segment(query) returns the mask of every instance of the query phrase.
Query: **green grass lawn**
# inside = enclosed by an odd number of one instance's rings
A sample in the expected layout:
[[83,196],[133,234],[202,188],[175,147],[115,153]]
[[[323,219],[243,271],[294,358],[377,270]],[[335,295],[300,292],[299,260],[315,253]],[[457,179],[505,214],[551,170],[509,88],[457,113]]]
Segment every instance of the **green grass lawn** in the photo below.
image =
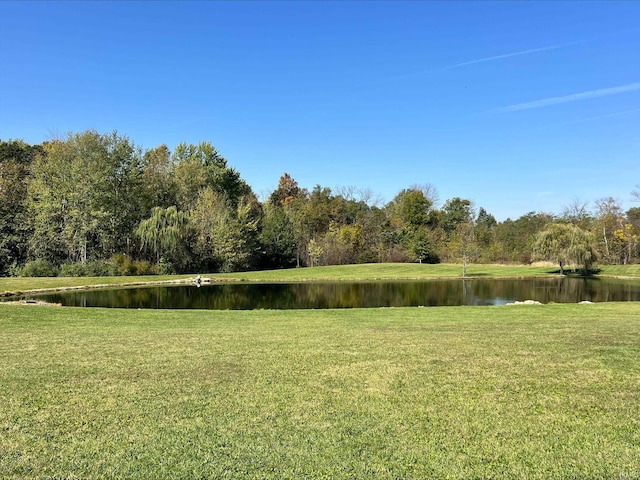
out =
[[[217,277],[251,280],[270,281],[297,280],[364,280],[387,279],[418,279],[449,278],[462,277],[462,265],[454,264],[430,264],[400,263],[388,264],[362,264],[276,270],[213,275]],[[467,272],[468,277],[501,277],[542,276],[549,275],[558,270],[558,267],[544,267],[492,265],[468,265]]]
[[607,265],[599,267],[601,270],[600,275],[607,276],[635,277],[640,277],[640,264],[633,264],[631,265]]
[[640,303],[607,303],[591,305],[568,305],[277,311],[170,311],[85,309],[0,305],[0,478],[519,478],[640,478]]

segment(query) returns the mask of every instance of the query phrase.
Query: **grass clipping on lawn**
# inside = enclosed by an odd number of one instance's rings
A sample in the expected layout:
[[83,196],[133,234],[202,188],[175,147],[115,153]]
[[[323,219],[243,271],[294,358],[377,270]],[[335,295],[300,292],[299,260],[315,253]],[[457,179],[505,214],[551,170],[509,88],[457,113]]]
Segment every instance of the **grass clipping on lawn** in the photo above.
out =
[[367,309],[300,311],[153,311],[0,306],[0,478],[281,478],[638,478],[640,474],[640,304],[623,304]]

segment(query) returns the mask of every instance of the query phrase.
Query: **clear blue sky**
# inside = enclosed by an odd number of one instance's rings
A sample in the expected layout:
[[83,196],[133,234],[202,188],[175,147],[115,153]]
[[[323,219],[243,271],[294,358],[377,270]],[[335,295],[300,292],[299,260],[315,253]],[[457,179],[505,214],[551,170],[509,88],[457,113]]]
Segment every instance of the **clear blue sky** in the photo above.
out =
[[260,196],[272,192],[283,172],[289,172],[304,188],[350,186],[370,189],[389,202],[402,188],[429,183],[438,189],[441,201],[457,196],[469,198],[501,220],[531,211],[557,212],[576,199],[589,202],[613,195],[627,208],[634,206],[630,194],[640,180],[640,2],[469,2],[341,2],[4,2],[0,3],[0,140],[23,138],[29,144],[92,128],[104,133],[116,130],[146,150],[166,142],[171,149],[181,142],[211,141]]

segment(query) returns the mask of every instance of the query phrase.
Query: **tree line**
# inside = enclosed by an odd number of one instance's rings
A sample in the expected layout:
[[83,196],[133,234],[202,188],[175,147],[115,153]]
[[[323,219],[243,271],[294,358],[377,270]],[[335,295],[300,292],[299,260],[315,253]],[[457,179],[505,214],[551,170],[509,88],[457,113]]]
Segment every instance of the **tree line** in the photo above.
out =
[[596,260],[603,263],[630,263],[639,261],[640,207],[625,211],[613,198],[599,199],[591,210],[587,203],[575,201],[558,216],[532,211],[517,219],[500,222],[482,207],[477,209],[471,200],[456,196],[440,204],[436,189],[431,184],[415,185],[400,191],[391,201],[383,205],[370,191],[344,187],[334,190],[318,185],[310,190],[303,188],[286,172],[281,176],[277,188],[261,201],[243,178],[209,142],[179,145],[172,151],[164,145],[144,151],[118,132],[103,134],[90,130],[32,146],[20,140],[0,141],[0,275],[100,275],[230,271],[373,262],[444,262],[529,263],[539,259],[588,266]]

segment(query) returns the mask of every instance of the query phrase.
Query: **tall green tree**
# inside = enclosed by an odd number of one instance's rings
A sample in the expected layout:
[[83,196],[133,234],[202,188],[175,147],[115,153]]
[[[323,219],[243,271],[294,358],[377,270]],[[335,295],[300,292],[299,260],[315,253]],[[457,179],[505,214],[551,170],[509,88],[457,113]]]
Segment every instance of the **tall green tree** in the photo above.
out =
[[438,231],[425,226],[421,226],[407,232],[404,238],[404,243],[408,248],[409,253],[413,256],[414,259],[420,263],[438,263],[440,260],[438,250]]
[[141,149],[131,142],[129,138],[113,132],[102,136],[104,150],[103,159],[104,163],[102,174],[106,180],[101,186],[105,190],[102,201],[102,207],[106,213],[106,222],[100,224],[97,235],[98,247],[102,257],[107,258],[116,253],[125,253],[130,255],[135,252],[135,230],[137,226],[147,213],[145,206],[142,200],[144,189],[143,167]]
[[295,266],[297,245],[294,226],[285,210],[286,206],[279,206],[267,201],[265,208],[265,213],[259,237],[262,251],[262,255],[261,266],[267,268],[286,268]]
[[459,197],[455,197],[446,201],[441,211],[440,224],[446,233],[448,235],[449,235],[456,231],[459,225],[473,222],[473,202],[467,199],[463,199]]
[[329,230],[323,235],[321,235],[314,239],[315,243],[321,253],[316,260],[316,265],[335,265],[352,264],[357,263],[363,244],[362,225],[358,223],[347,224],[335,221],[330,223]]
[[258,235],[260,219],[260,209],[254,196],[250,195],[239,200],[234,209],[224,196],[208,188],[202,192],[190,214],[191,223],[196,235],[196,252],[199,258],[199,263],[220,271],[229,272],[248,269],[256,264],[259,247]]
[[634,225],[635,227],[640,228],[640,207],[633,207],[629,209],[628,209],[626,213],[626,217],[628,221]]
[[413,187],[399,192],[386,207],[389,219],[391,230],[386,237],[407,253],[409,260],[432,263],[439,261],[437,242],[437,235],[435,228],[438,219],[433,202],[424,192],[421,188]]
[[496,240],[496,231],[498,223],[493,215],[487,212],[484,208],[480,207],[478,214],[475,220],[475,226],[474,231],[475,239],[478,248],[479,258],[486,262],[491,262],[495,261],[499,255],[497,251]]
[[140,218],[140,209],[137,202],[140,182],[140,151],[126,138],[115,133],[103,135],[91,130],[82,133],[70,134],[65,138],[44,144],[44,155],[36,158],[32,166],[33,179],[29,186],[29,205],[34,234],[30,245],[31,255],[36,258],[46,258],[55,262],[63,260],[86,262],[88,258],[106,258],[115,253],[132,250],[133,231]]
[[0,141],[0,275],[7,275],[13,265],[18,266],[26,261],[28,250],[28,242],[31,234],[27,209],[27,193],[28,185],[31,179],[31,165],[35,157],[44,154],[41,145],[31,146],[20,140]]
[[176,181],[175,181],[170,149],[164,144],[158,147],[148,150],[143,154],[141,178],[142,182],[141,195],[141,201],[144,211],[144,215],[146,218],[154,207],[166,208],[173,205],[177,205]]
[[31,246],[31,255],[36,258],[45,258],[54,262],[67,261],[86,262],[89,253],[95,247],[99,223],[106,221],[107,213],[103,208],[105,192],[102,187],[106,182],[100,151],[100,137],[95,131],[82,134],[69,135],[66,140],[55,140],[45,145],[45,156],[38,158],[33,165],[34,178],[29,189],[34,228]]
[[418,189],[405,189],[396,195],[388,207],[391,216],[391,220],[395,227],[405,231],[416,229],[433,223],[435,218],[435,214],[432,201],[424,195],[422,191]]
[[532,262],[532,252],[536,234],[544,229],[546,225],[554,220],[553,216],[545,213],[528,212],[515,220],[508,219],[496,225],[495,232],[496,250],[497,250],[495,259],[502,262],[518,262],[527,264]]
[[443,256],[445,260],[454,262],[463,261],[463,274],[466,274],[466,264],[477,256],[477,252],[474,235],[474,214],[473,203],[469,200],[456,197],[446,201],[441,210],[439,218],[440,220],[439,225],[442,229],[443,233]]
[[317,238],[329,231],[331,223],[337,221],[340,216],[339,202],[337,202],[330,188],[320,186],[316,185],[312,191],[310,192],[304,205],[304,220],[309,232],[310,238]]
[[232,208],[236,208],[243,198],[253,193],[249,186],[235,169],[229,166],[226,160],[210,142],[202,142],[196,145],[184,143],[178,144],[173,153],[172,160],[174,164],[177,186],[179,203],[183,208],[187,209],[194,205],[200,192],[205,188],[209,188],[216,193],[222,195]]

